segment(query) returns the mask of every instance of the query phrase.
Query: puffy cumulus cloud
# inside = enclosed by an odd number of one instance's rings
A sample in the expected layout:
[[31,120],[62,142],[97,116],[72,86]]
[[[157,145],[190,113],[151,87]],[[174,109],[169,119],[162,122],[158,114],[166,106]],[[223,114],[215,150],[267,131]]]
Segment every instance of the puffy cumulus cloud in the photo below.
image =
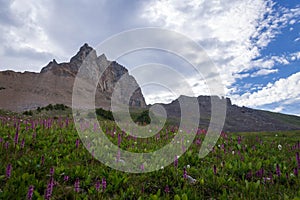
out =
[[250,107],[257,106],[261,106],[274,103],[279,102],[284,106],[290,104],[292,104],[300,100],[300,89],[299,91],[300,83],[300,72],[298,72],[286,78],[282,78],[273,83],[270,83],[266,86],[259,90],[255,92],[251,93],[249,92],[242,95],[241,96],[237,95],[233,95],[232,97],[235,103],[239,105],[250,106]]
[[293,61],[300,60],[300,51],[298,52],[293,53],[290,55],[290,59]]
[[[183,1],[179,0],[172,1],[166,0],[153,0],[149,5],[148,2],[143,11],[142,16],[154,24],[175,30],[185,34],[198,41],[204,47],[208,54],[220,69],[220,72],[225,84],[229,87],[239,77],[238,72],[249,70],[253,68],[252,60],[260,56],[260,50],[266,47],[280,31],[284,27],[288,24],[291,18],[300,15],[300,9],[290,9],[282,8],[275,10],[273,1],[256,0],[212,1],[187,0]],[[260,67],[265,69],[266,65],[274,65],[267,62]]]

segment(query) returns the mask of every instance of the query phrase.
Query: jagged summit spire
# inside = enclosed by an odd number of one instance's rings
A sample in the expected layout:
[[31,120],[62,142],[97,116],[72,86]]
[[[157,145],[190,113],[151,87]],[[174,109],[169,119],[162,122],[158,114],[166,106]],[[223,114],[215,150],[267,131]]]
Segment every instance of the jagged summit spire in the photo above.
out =
[[[71,75],[75,75],[77,72],[82,63],[87,57],[88,56],[93,59],[96,59],[97,57],[96,51],[86,43],[84,45],[80,47],[79,51],[77,52],[75,56],[73,56],[70,60],[70,62],[64,63],[57,63],[55,59],[47,64],[43,69],[42,67],[41,73],[48,72],[46,71],[51,71],[55,74],[62,74],[67,75],[67,74]],[[106,57],[102,55],[101,54],[102,59],[106,59]]]
[[81,64],[84,59],[90,54],[94,54],[89,56],[91,56],[96,57],[97,55],[96,56],[96,51],[86,43],[81,47],[80,48],[76,55],[71,58],[70,61],[72,63],[76,63]]

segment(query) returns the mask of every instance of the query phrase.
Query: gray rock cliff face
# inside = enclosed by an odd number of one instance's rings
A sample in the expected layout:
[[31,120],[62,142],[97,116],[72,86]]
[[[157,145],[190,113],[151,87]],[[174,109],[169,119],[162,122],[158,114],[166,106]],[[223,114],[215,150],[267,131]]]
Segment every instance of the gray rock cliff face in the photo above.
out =
[[96,91],[96,107],[101,107],[105,109],[110,109],[111,97],[116,84],[121,78],[126,80],[126,85],[121,86],[124,93],[132,88],[137,88],[131,97],[129,106],[134,107],[146,107],[145,99],[135,79],[129,74],[127,69],[114,61],[109,61],[104,54],[98,56],[95,50],[87,44],[84,44],[79,50],[76,55],[71,58],[69,62],[57,63],[55,59],[43,68],[40,73],[33,73],[27,72],[23,73],[8,71],[0,72],[0,87],[7,89],[0,90],[1,99],[0,100],[0,109],[5,109],[15,111],[22,111],[52,104],[61,103],[70,106],[72,105],[72,94],[74,81],[79,69],[83,65],[86,60],[91,61],[96,67],[91,70],[86,70],[86,75],[88,76],[92,74],[102,72]]
[[[226,101],[226,117],[223,129],[223,131],[230,132],[243,132],[266,131],[291,130],[300,130],[300,117],[287,115],[283,114],[260,110],[237,106],[232,104],[230,98],[220,98],[216,96],[199,96],[196,98],[199,104],[199,116],[200,118],[199,127],[207,129],[210,123],[211,119],[211,101],[213,97],[215,101]],[[168,104],[161,104],[166,110],[168,117],[172,119],[176,124],[179,124],[181,114],[180,105],[178,99],[177,99]]]

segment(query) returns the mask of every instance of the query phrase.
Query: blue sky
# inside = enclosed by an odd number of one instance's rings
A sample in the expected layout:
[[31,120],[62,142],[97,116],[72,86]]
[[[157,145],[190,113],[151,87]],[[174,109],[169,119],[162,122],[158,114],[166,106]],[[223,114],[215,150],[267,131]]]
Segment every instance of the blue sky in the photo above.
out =
[[[278,112],[300,115],[300,2],[296,0],[282,1],[276,0],[226,0],[222,1],[208,0],[160,0],[138,1],[79,0],[75,2],[71,0],[62,1],[54,0],[37,1],[31,0],[26,1],[16,0],[12,1],[0,0],[0,70],[31,71],[38,71],[54,58],[60,63],[69,60],[85,42],[95,46],[110,36],[133,28],[154,27],[160,27],[181,33],[191,38],[204,48],[206,52],[218,68],[225,87],[226,96],[230,97],[234,104]],[[134,54],[118,61],[130,69],[139,64],[153,62],[161,63],[172,66],[185,65],[166,54],[150,52]],[[148,103],[161,102],[169,102],[177,96],[171,95],[165,90],[155,87],[142,88]],[[187,78],[195,88],[196,95],[206,94],[200,80],[191,76]]]

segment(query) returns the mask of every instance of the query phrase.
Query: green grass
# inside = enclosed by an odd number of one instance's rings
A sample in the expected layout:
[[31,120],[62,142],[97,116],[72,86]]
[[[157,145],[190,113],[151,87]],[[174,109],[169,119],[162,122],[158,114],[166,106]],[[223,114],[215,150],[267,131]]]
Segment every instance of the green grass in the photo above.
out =
[[[55,169],[53,177],[55,183],[53,187],[52,199],[197,199],[300,199],[300,177],[295,177],[294,170],[297,166],[296,154],[300,149],[291,149],[300,139],[300,131],[222,134],[212,152],[202,159],[197,156],[201,146],[195,142],[204,139],[204,134],[197,135],[193,143],[184,155],[179,158],[177,167],[172,164],[163,169],[149,173],[131,174],[115,170],[94,159],[81,143],[76,149],[76,141],[79,137],[71,120],[66,127],[65,119],[48,119],[50,127],[45,119],[28,119],[17,120],[3,116],[0,120],[0,137],[2,141],[0,145],[0,199],[26,199],[27,192],[30,185],[34,186],[33,199],[43,199],[50,177],[50,167]],[[148,138],[148,143],[143,139],[134,140],[128,137],[122,138],[121,148],[134,152],[151,152],[157,150],[171,141],[177,129],[173,127],[166,127],[160,134],[159,140],[155,137]],[[114,131],[121,133],[111,121],[100,121],[108,137],[114,144],[118,144],[118,137],[113,135]],[[96,192],[95,183],[103,178],[107,180],[107,188]],[[196,183],[192,184],[187,180],[183,178],[183,170],[188,164],[187,174],[196,179]],[[14,141],[16,130],[15,124],[20,124],[19,135],[19,140],[16,145]],[[74,185],[77,177],[80,181],[80,192],[74,192]],[[12,165],[11,177],[5,176],[8,164]],[[281,171],[281,176],[277,177],[276,170],[277,163]],[[264,174],[260,177],[255,174],[263,168]],[[64,181],[64,176],[69,176],[69,181]],[[43,156],[45,159],[44,164],[40,163]],[[23,148],[21,142],[24,138],[25,143]],[[4,145],[9,142],[8,150]],[[166,135],[170,136],[168,140],[164,139]],[[283,146],[281,150],[277,149],[279,145]],[[216,175],[214,172],[213,167],[216,166]],[[169,192],[164,191],[168,185]],[[31,123],[36,123],[33,129]],[[252,176],[247,176],[251,170]],[[242,137],[239,145],[239,136]]]

